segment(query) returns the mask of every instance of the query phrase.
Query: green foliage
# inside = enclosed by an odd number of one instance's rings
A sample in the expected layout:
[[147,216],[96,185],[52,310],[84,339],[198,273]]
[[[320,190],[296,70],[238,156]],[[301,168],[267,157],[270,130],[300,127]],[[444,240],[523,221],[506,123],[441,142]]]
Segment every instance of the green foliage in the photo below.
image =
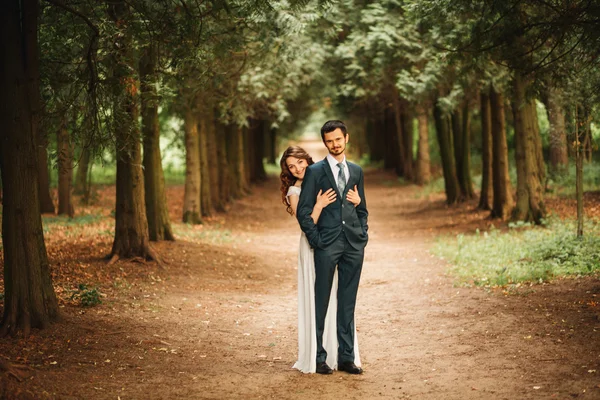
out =
[[89,288],[84,284],[79,284],[77,290],[73,291],[73,292],[70,298],[72,300],[78,300],[82,307],[92,307],[98,305],[102,303],[101,298],[101,294],[97,288]]
[[524,282],[541,283],[560,276],[575,275],[584,275],[597,272],[600,268],[600,256],[597,250],[600,245],[600,223],[596,221],[588,221],[584,228],[585,235],[580,240],[576,236],[576,221],[562,221],[555,219],[547,222],[547,227],[531,227],[526,224],[515,224],[506,232],[493,229],[487,232],[470,235],[459,235],[454,238],[447,237],[439,239],[433,249],[433,253],[447,260],[450,264],[449,271],[451,275],[455,276],[458,284],[482,286],[502,286]]
[[[574,163],[570,163],[568,170],[561,173],[554,174],[548,178],[547,186],[552,193],[560,196],[569,197],[574,197],[576,189],[576,169]],[[592,162],[593,163],[585,163],[583,167],[583,187],[584,191],[600,191],[600,164]]]

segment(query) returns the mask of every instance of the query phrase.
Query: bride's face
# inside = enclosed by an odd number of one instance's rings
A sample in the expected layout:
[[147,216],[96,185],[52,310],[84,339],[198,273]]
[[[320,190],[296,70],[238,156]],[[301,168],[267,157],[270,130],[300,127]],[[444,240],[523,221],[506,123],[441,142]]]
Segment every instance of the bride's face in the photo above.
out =
[[286,164],[288,168],[292,175],[298,179],[302,180],[304,178],[306,167],[307,169],[308,164],[306,160],[290,156],[286,160]]

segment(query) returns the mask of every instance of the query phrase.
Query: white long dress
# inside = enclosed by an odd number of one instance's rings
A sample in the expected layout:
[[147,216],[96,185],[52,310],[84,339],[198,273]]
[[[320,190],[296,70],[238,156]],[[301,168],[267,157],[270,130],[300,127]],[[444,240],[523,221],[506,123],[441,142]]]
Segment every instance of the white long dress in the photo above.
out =
[[[303,231],[300,238],[298,262],[298,359],[292,367],[304,373],[316,373],[316,354],[317,350],[316,335],[315,300],[314,286],[315,282],[315,276],[314,253]],[[336,268],[333,281],[327,315],[326,315],[323,339],[323,346],[327,352],[327,364],[333,369],[337,369],[338,363],[337,357],[338,351],[338,346],[336,322],[338,278],[338,273]],[[356,330],[354,334],[354,342],[355,364],[361,366]],[[301,191],[299,187],[291,186],[288,191],[287,196],[299,196]]]

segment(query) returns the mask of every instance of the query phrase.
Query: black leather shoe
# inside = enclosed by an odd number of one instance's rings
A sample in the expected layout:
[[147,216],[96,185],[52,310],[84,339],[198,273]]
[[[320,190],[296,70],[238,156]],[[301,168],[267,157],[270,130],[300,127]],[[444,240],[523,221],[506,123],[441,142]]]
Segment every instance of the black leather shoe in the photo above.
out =
[[354,364],[354,362],[342,362],[338,367],[339,371],[344,371],[351,374],[362,374],[363,372],[362,368],[359,367]]
[[325,363],[327,362],[318,362],[316,366],[316,373],[323,374],[332,374],[333,372],[333,370]]

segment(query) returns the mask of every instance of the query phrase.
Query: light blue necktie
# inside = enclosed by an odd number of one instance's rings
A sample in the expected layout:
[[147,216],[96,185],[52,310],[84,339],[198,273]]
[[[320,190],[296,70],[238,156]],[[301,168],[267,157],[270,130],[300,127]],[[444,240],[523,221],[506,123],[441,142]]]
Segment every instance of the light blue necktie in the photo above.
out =
[[339,169],[339,173],[337,179],[337,184],[339,191],[340,194],[343,194],[346,184],[346,180],[344,172],[344,164],[340,162],[337,165]]

